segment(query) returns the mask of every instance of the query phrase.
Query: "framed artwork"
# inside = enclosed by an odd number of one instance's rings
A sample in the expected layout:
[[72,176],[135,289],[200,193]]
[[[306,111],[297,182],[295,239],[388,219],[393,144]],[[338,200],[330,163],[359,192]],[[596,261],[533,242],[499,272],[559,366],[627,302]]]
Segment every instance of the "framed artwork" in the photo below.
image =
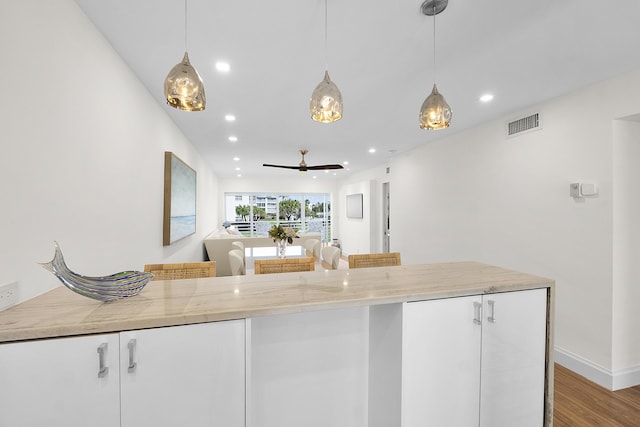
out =
[[347,195],[346,200],[346,214],[347,218],[351,218],[362,219],[363,217],[363,195],[364,194],[360,193],[355,194]]
[[167,246],[183,238],[195,233],[196,229],[196,171],[191,168],[171,152],[165,152],[164,179],[164,203],[163,226],[163,245]]

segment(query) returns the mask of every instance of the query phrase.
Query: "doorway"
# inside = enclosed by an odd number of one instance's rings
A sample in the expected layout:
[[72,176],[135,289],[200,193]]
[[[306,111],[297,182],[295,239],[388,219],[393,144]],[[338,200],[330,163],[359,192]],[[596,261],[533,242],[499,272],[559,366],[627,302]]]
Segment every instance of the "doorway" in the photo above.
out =
[[389,182],[385,182],[382,186],[382,207],[383,219],[382,223],[383,243],[383,253],[390,253],[390,187]]

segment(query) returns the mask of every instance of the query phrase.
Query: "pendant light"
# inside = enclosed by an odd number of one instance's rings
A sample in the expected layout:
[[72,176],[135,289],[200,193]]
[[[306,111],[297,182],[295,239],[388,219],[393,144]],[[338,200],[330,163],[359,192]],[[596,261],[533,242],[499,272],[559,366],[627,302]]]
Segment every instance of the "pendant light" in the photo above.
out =
[[190,63],[187,51],[187,0],[185,0],[184,23],[185,34],[184,38],[185,48],[185,53],[181,62],[174,66],[168,74],[164,82],[164,92],[167,103],[174,108],[187,111],[200,111],[205,109],[206,101],[204,86],[201,78],[197,71]]
[[[442,95],[438,92],[436,84],[434,83],[431,94],[427,97],[423,103],[419,114],[420,128],[437,130],[449,127],[452,116],[452,111]],[[433,30],[433,47],[434,81],[435,81],[436,63],[436,56],[435,52],[436,46],[435,37],[436,33],[435,26],[435,16],[444,10],[448,4],[448,0],[427,0],[422,3],[421,10],[423,14],[434,17]]]
[[325,72],[323,80],[317,86],[311,95],[310,104],[311,118],[315,121],[323,123],[330,123],[341,119],[343,107],[342,96],[337,86],[331,80],[329,76],[327,62],[327,0],[325,0]]

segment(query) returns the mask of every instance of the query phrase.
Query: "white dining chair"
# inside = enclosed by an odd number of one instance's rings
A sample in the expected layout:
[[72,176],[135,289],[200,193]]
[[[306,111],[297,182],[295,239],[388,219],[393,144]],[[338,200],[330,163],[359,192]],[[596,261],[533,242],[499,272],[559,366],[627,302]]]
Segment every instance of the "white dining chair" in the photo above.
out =
[[245,263],[244,252],[242,252],[238,249],[231,249],[228,254],[231,271],[232,276],[239,275],[246,275],[246,267]]
[[332,246],[328,246],[323,248],[322,248],[321,252],[323,264],[324,267],[330,269],[338,269],[340,258],[340,249],[336,247]]
[[242,255],[243,261],[244,262],[246,263],[245,254],[245,246],[243,242],[239,241],[233,241],[231,244],[231,250],[238,250],[240,251]]
[[316,239],[309,239],[304,242],[304,247],[306,251],[307,256],[311,256],[317,259],[320,259],[320,255],[321,245],[320,240]]

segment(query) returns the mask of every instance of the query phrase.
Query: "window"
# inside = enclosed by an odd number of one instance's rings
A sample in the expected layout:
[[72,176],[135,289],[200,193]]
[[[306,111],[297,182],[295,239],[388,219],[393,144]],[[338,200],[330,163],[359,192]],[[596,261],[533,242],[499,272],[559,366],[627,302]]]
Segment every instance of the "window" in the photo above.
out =
[[265,236],[273,224],[279,224],[295,228],[301,232],[309,232],[320,233],[323,241],[330,241],[331,233],[331,205],[330,194],[324,193],[309,194],[289,193],[225,193],[225,220],[232,224],[245,236]]

